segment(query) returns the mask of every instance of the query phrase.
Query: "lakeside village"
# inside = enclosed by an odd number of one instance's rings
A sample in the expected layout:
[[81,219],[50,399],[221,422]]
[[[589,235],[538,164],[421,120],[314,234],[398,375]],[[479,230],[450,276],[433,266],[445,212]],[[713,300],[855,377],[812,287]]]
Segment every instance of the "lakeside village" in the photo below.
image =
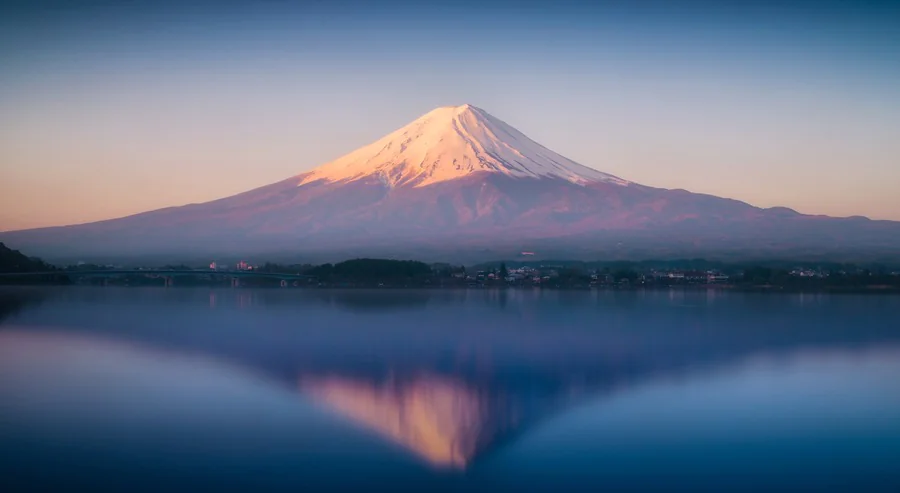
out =
[[151,266],[99,265],[82,262],[64,267],[51,265],[37,258],[29,257],[0,243],[0,284],[88,284],[137,286],[146,285],[194,285],[269,286],[319,288],[492,288],[522,287],[589,289],[593,288],[626,289],[685,287],[814,291],[900,292],[900,265],[823,263],[793,266],[789,263],[772,261],[765,264],[746,265],[703,260],[581,262],[577,261],[526,261],[485,263],[469,267],[444,263],[427,264],[420,261],[380,259],[355,259],[333,264],[259,264],[243,261],[225,263],[214,261],[202,266],[176,265]]
[[[464,286],[468,287],[501,286],[571,287],[582,288],[597,287],[684,286],[727,286],[737,283],[753,283],[759,285],[776,283],[783,284],[790,279],[816,281],[850,279],[859,277],[876,279],[883,277],[869,270],[848,266],[843,269],[829,269],[822,267],[795,267],[788,269],[775,269],[763,267],[736,267],[721,269],[689,269],[674,267],[640,267],[640,263],[626,262],[617,262],[601,267],[590,267],[567,262],[507,267],[506,261],[491,265],[482,265],[469,268],[443,263],[429,265],[433,280],[444,286]],[[313,281],[334,280],[329,270],[340,271],[340,267],[329,269],[330,263],[310,269],[299,269],[300,272],[308,272],[317,277]],[[252,266],[242,261],[233,266],[236,270],[281,271],[286,270],[277,265]],[[900,279],[900,271],[890,271],[883,274]],[[350,262],[367,262],[366,258]],[[222,269],[217,265],[212,263],[211,268]],[[352,275],[348,277],[367,277]]]
[[[773,289],[829,291],[900,291],[900,270],[866,269],[850,265],[786,268],[734,265],[715,268],[686,268],[675,266],[647,266],[639,262],[614,262],[604,266],[570,262],[553,262],[509,266],[504,262],[468,267],[443,263],[427,264],[421,262],[377,259],[355,259],[335,264],[311,265],[307,264],[287,265],[267,263],[258,266],[244,260],[234,263],[211,262],[207,267],[193,268],[183,265],[168,265],[161,268],[137,268],[147,276],[128,275],[100,281],[96,278],[79,279],[77,283],[133,285],[155,284],[153,273],[163,271],[191,272],[190,276],[179,277],[173,284],[186,285],[229,283],[233,286],[259,287],[270,286],[317,288],[483,288],[640,289],[690,287],[694,288]],[[84,264],[67,267],[67,272],[92,269],[122,270],[122,266],[99,266]],[[300,277],[286,279],[278,275]]]
[[[727,284],[732,277],[718,270],[662,270],[650,269],[645,272],[628,269],[620,269],[614,272],[609,268],[583,270],[562,265],[523,266],[508,268],[503,261],[497,266],[493,268],[482,266],[468,269],[464,266],[453,266],[449,264],[431,264],[430,269],[435,278],[444,285],[454,284],[472,287],[507,285],[512,286],[543,286],[560,287],[560,283],[567,285],[574,284],[578,287],[643,285],[648,284]],[[260,272],[285,271],[281,266],[270,264],[255,266],[245,261],[238,261],[234,266],[212,262],[209,267],[211,271],[226,272],[231,270],[249,272],[255,271]],[[799,268],[792,272],[799,276],[825,276],[823,272]],[[299,267],[297,274],[308,272],[313,269]],[[317,277],[310,282],[322,282]]]

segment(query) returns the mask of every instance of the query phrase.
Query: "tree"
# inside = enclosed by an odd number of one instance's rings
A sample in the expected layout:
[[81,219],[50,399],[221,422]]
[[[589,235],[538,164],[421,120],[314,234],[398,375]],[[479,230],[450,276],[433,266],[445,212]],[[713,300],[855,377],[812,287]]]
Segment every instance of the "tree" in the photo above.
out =
[[395,283],[422,282],[432,277],[432,270],[429,265],[421,262],[380,259],[355,259],[333,264],[325,264],[308,269],[305,273],[315,277],[324,282],[353,282],[370,283],[391,282]]
[[509,275],[509,273],[506,265],[504,261],[500,266],[500,275],[501,279],[506,279]]
[[614,275],[614,279],[616,282],[620,282],[624,280],[631,282],[633,282],[637,280],[639,276],[637,272],[631,269],[618,269]]

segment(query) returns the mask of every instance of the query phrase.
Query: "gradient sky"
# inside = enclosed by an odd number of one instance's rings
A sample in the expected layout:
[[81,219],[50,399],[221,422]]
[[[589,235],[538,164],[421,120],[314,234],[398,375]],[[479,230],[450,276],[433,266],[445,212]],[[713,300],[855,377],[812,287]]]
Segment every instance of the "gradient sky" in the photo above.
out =
[[484,109],[548,147],[583,164],[647,185],[685,189],[741,199],[760,206],[785,205],[803,212],[900,220],[900,2],[833,1],[739,2],[518,2],[464,1],[442,2],[170,2],[47,1],[19,0],[0,5],[0,230],[85,222],[226,196],[296,175],[365,145],[436,107],[469,103]]

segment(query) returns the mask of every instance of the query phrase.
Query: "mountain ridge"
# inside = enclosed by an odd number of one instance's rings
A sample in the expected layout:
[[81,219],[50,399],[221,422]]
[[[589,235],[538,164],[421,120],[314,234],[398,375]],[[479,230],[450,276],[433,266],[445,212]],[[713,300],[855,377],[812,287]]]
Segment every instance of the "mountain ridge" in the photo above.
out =
[[245,256],[292,252],[298,255],[315,253],[350,256],[412,254],[416,259],[447,258],[448,251],[495,258],[499,253],[545,248],[557,255],[635,259],[660,256],[775,255],[814,255],[900,257],[900,222],[807,215],[783,207],[761,208],[742,201],[686,191],[648,187],[578,164],[542,146],[509,125],[472,105],[438,108],[371,143],[313,170],[229,197],[86,224],[0,233],[0,240],[48,259],[76,255],[94,258],[111,255],[188,254],[196,256],[226,254]]

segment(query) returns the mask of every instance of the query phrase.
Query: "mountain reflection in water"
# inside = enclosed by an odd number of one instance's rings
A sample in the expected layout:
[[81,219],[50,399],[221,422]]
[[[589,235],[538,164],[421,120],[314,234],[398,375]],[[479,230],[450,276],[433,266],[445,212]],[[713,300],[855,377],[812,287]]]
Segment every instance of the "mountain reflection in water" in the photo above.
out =
[[488,399],[458,380],[432,375],[422,375],[415,378],[403,381],[392,379],[379,384],[339,377],[301,378],[299,387],[304,394],[404,446],[434,465],[464,468],[499,430],[498,424],[511,418],[492,409]]
[[[589,454],[635,452],[641,439],[654,446],[639,418],[623,419],[623,429],[607,429],[589,444],[618,442],[615,450],[590,449],[591,453],[540,456],[544,447],[588,447],[575,439],[591,427],[571,428],[563,446],[558,435],[531,444],[548,427],[573,424],[568,418],[594,405],[596,411],[660,382],[689,381],[700,375],[729,375],[727,382],[746,393],[734,395],[736,407],[704,408],[729,392],[729,386],[703,388],[693,395],[675,390],[666,398],[628,411],[649,414],[662,405],[677,411],[681,398],[695,406],[683,415],[700,421],[719,420],[730,434],[755,422],[780,425],[765,432],[788,434],[792,428],[815,425],[826,414],[794,415],[780,405],[805,388],[815,389],[824,401],[836,384],[843,390],[858,388],[861,393],[822,403],[839,411],[882,419],[854,422],[856,426],[893,426],[886,413],[896,404],[876,400],[891,383],[883,378],[900,343],[895,317],[900,303],[898,297],[766,296],[719,293],[563,293],[522,291],[396,292],[305,292],[285,290],[115,289],[65,289],[5,297],[0,326],[0,397],[39,396],[30,404],[52,403],[56,407],[40,410],[60,421],[71,418],[66,406],[83,405],[79,410],[116,423],[129,419],[105,407],[85,405],[88,393],[113,404],[146,390],[154,397],[128,410],[145,417],[164,408],[172,420],[188,420],[177,400],[192,399],[190,425],[197,428],[219,414],[281,416],[278,426],[311,426],[308,416],[290,421],[291,403],[266,414],[286,401],[330,417],[340,427],[359,433],[348,422],[369,432],[361,434],[388,449],[394,443],[400,456],[421,469],[460,477],[480,474],[526,449],[532,468],[560,456],[559,470]],[[283,460],[296,470],[301,454],[313,454],[305,466],[320,468],[322,443],[344,435],[331,429],[321,441],[305,440]],[[803,385],[778,395],[779,375],[790,376],[791,363],[806,354],[811,374],[798,376]],[[253,443],[263,419],[242,431],[222,426],[216,433],[244,433],[233,443]],[[211,404],[202,399],[238,381],[244,387]],[[754,361],[764,361],[773,372],[742,375],[739,369]],[[761,415],[758,421],[728,422],[741,416],[739,404]],[[656,420],[662,439],[679,432]],[[849,363],[830,373],[829,356]],[[748,398],[753,389],[771,389],[774,393]],[[868,377],[880,387],[852,383]],[[497,476],[512,482],[518,477],[507,472]],[[15,379],[16,371],[29,367],[26,377]],[[673,457],[663,457],[654,467],[672,463]],[[22,414],[28,418],[42,414],[28,408]],[[703,434],[702,422],[689,432]],[[335,459],[331,465],[339,469],[347,465]],[[215,408],[223,401],[230,409]]]

